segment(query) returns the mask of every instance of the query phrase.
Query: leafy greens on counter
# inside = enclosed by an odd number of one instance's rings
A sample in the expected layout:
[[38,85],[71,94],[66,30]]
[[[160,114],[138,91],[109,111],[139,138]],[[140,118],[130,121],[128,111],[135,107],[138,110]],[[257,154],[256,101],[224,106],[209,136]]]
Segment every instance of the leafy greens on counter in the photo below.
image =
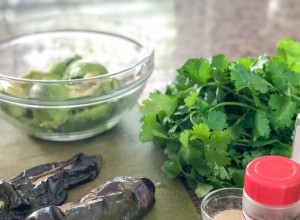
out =
[[229,62],[226,56],[221,54],[215,55],[209,60],[202,58],[189,59],[178,71],[177,77],[172,84],[168,85],[165,93],[157,91],[150,94],[148,99],[144,100],[140,108],[143,115],[140,136],[142,142],[153,141],[155,145],[162,147],[167,157],[162,168],[169,178],[183,177],[198,197],[202,197],[215,188],[235,186],[242,187],[245,167],[254,158],[265,155],[275,155],[290,156],[295,117],[300,111],[300,44],[290,39],[279,40],[277,47],[277,52],[275,56],[263,55],[257,58],[249,58],[245,57]]

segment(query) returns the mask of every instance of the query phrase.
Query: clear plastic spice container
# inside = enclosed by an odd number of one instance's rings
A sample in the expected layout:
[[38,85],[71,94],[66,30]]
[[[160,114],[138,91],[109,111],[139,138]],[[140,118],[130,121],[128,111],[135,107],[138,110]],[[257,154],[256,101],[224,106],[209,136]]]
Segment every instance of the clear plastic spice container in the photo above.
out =
[[251,161],[246,168],[244,185],[243,202],[243,214],[245,220],[295,220],[300,218],[300,165],[293,160],[285,157],[277,156],[263,156]]
[[292,155],[292,159],[299,163],[300,163],[300,114],[298,114],[295,122],[295,125],[293,137],[293,146]]

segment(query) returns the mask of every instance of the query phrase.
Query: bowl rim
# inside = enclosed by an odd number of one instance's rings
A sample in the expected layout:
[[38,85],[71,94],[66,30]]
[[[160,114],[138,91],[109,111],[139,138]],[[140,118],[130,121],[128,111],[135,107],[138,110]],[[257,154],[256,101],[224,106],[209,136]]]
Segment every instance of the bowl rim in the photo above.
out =
[[[76,13],[57,13],[40,16],[33,16],[29,18],[22,20],[17,20],[12,22],[8,22],[4,20],[4,25],[21,25],[22,23],[33,22],[39,19],[48,19],[54,16],[58,16],[71,17],[86,17],[94,19],[102,19],[98,22],[114,25],[120,28],[126,26],[137,31],[144,43],[139,42],[136,40],[126,36],[122,36],[121,34],[117,34],[99,30],[99,33],[104,33],[125,39],[129,40],[136,43],[142,47],[142,48],[146,48],[147,52],[142,54],[141,58],[140,58],[134,63],[119,70],[113,72],[109,72],[104,74],[92,77],[75,79],[55,80],[33,79],[21,78],[10,76],[5,75],[0,72],[0,80],[12,81],[24,83],[46,83],[53,84],[51,83],[60,84],[73,83],[80,82],[84,82],[92,80],[110,78],[108,77],[119,75],[128,71],[129,71],[142,64],[149,59],[154,59],[154,44],[147,33],[136,26],[128,23],[124,23],[118,20],[110,20],[106,18],[99,15],[94,14]],[[9,42],[24,36],[31,36],[45,33],[69,31],[79,31],[89,33],[97,33],[97,31],[88,30],[84,28],[79,29],[69,28],[71,29],[66,28],[64,29],[55,29],[48,31],[38,31],[31,33],[18,35],[8,40],[2,41],[0,43],[5,42]]]
[[151,74],[150,72],[146,74],[138,80],[122,88],[106,94],[99,96],[93,96],[83,97],[79,99],[73,99],[57,101],[26,99],[18,97],[8,95],[0,92],[0,101],[19,106],[23,107],[36,108],[48,108],[61,109],[65,108],[87,106],[99,104],[104,104],[108,102],[117,100],[130,94],[134,92],[140,88],[144,86]]

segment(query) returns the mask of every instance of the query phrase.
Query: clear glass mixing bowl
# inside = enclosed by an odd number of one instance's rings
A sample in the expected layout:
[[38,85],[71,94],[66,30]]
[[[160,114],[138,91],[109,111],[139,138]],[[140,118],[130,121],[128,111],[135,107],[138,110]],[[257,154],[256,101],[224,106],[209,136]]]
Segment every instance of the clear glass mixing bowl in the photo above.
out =
[[[153,70],[154,50],[147,37],[138,29],[132,26],[115,22],[105,21],[101,17],[93,15],[57,14],[53,16],[38,17],[30,20],[15,22],[3,22],[0,28],[1,32],[0,39],[0,110],[2,117],[32,136],[47,140],[64,141],[77,140],[93,136],[109,129],[116,125],[135,104]],[[46,70],[51,64],[75,55],[79,55],[85,59],[97,60],[109,71],[105,74],[83,78],[55,80],[36,79],[19,77],[31,70]]]

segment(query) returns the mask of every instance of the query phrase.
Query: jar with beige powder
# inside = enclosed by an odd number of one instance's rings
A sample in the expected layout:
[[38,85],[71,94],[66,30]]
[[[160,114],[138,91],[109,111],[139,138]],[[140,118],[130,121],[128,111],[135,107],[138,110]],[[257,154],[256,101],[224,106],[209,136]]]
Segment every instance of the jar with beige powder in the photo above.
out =
[[242,204],[243,188],[223,188],[211,192],[204,197],[201,203],[201,215],[204,220],[239,220],[243,219],[242,212]]

